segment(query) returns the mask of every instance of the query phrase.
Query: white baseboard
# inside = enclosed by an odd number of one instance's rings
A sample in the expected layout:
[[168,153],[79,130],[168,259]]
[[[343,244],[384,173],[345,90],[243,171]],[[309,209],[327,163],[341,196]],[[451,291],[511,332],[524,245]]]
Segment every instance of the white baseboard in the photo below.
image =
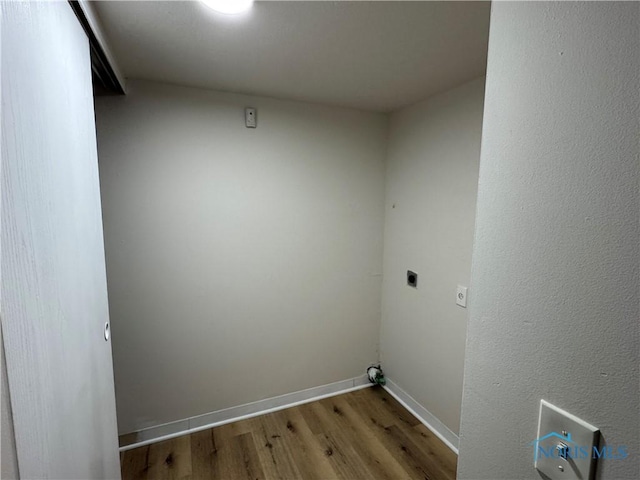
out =
[[447,427],[436,417],[396,384],[387,377],[386,384],[383,388],[390,394],[431,431],[457,455],[458,453],[459,437]]
[[336,382],[254,402],[208,413],[165,424],[147,428],[136,432],[136,442],[120,447],[120,451],[124,451],[218,426],[266,414],[329,397],[372,386],[366,375]]

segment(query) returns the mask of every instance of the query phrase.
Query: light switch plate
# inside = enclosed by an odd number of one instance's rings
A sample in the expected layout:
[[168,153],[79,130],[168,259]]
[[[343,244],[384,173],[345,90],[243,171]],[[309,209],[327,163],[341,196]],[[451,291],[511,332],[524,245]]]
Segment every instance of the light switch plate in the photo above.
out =
[[456,299],[456,304],[464,308],[466,308],[467,302],[467,287],[466,287],[459,285],[457,286]]
[[599,429],[575,416],[553,405],[545,400],[541,400],[540,406],[537,438],[529,444],[534,446],[534,465],[537,470],[553,480],[557,479],[570,480],[593,480],[595,475],[596,458],[593,447],[599,444],[600,433]]

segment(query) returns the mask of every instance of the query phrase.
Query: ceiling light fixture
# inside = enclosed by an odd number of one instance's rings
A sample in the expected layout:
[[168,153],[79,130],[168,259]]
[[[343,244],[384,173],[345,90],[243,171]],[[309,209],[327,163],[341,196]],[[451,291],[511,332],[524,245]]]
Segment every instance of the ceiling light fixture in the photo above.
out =
[[234,15],[239,14],[248,10],[253,6],[253,0],[200,0],[203,4],[215,11],[219,13],[230,15]]

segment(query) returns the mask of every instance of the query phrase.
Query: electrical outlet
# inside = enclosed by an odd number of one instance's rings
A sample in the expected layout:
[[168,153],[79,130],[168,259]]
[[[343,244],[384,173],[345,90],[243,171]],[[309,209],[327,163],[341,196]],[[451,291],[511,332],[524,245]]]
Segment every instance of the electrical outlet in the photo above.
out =
[[457,286],[456,299],[456,304],[464,308],[466,308],[467,302],[467,287],[466,287],[459,285]]
[[418,274],[412,271],[408,270],[407,273],[407,285],[414,288],[417,288]]

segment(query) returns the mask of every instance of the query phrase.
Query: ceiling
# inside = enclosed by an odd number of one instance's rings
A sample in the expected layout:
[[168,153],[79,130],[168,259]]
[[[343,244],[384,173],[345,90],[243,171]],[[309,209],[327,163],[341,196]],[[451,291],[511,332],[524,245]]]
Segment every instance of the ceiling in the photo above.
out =
[[485,74],[490,10],[489,2],[388,2],[366,1],[256,2],[250,13],[239,16],[226,16],[215,13],[198,2],[102,1],[95,4],[118,64],[128,78],[155,80],[174,84],[351,107],[368,110],[387,112],[412,104],[434,94]]

